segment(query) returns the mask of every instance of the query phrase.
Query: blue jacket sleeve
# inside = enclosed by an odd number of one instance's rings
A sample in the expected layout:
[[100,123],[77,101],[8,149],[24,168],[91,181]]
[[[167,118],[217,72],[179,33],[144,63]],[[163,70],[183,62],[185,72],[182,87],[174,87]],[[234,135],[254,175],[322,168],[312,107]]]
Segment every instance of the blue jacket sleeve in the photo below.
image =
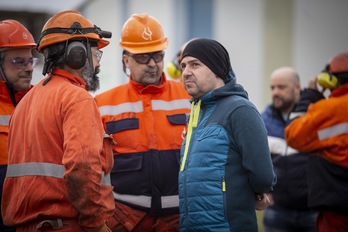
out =
[[267,132],[263,121],[257,109],[248,105],[244,105],[236,109],[231,116],[232,120],[232,131],[241,156],[242,156],[242,164],[248,175],[250,184],[255,193],[264,193],[272,191],[276,181],[276,176],[274,172],[267,138]]

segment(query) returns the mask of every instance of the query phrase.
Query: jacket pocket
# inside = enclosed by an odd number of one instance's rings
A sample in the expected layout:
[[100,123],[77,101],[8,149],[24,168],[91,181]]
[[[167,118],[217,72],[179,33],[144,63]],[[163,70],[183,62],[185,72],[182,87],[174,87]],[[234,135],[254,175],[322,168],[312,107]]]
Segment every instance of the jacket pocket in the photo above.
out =
[[167,118],[171,124],[176,125],[186,125],[187,123],[187,121],[186,114],[176,114],[174,115],[167,115]]
[[141,132],[139,128],[139,118],[127,118],[115,121],[110,121],[105,123],[106,131],[107,134],[111,134],[116,144],[113,148],[116,153],[129,153],[138,151],[138,148],[144,144]]
[[139,195],[143,195],[149,192],[151,188],[151,184],[149,181],[149,171],[145,166],[143,169],[143,159],[144,153],[136,154],[114,155],[114,166],[111,172],[111,180],[112,184],[115,188],[115,191],[122,194]]
[[163,138],[164,143],[166,143],[168,147],[168,149],[180,149],[187,130],[186,118],[186,114],[176,114],[172,115],[166,115],[169,124],[168,125],[167,129],[164,130],[160,133],[162,133],[161,137]]

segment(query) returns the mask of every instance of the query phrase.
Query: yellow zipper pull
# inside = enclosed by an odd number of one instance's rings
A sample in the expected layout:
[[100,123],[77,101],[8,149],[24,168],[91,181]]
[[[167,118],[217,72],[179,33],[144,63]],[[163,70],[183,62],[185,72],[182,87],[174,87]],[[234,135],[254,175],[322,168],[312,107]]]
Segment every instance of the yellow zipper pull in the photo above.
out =
[[226,186],[225,177],[223,177],[222,182],[222,191],[225,192],[226,192]]

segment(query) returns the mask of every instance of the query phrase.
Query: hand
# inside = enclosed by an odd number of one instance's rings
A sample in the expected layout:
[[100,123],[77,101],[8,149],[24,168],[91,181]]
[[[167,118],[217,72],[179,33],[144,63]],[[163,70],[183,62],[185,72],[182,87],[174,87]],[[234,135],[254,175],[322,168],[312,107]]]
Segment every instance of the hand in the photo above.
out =
[[311,77],[308,83],[308,88],[313,89],[317,91],[319,91],[317,83],[317,76],[312,76],[314,77]]
[[106,225],[105,223],[102,227],[97,230],[97,232],[112,232]]
[[255,209],[260,211],[263,210],[270,205],[271,205],[271,201],[267,194],[263,193],[262,195],[258,194],[256,196],[256,204]]

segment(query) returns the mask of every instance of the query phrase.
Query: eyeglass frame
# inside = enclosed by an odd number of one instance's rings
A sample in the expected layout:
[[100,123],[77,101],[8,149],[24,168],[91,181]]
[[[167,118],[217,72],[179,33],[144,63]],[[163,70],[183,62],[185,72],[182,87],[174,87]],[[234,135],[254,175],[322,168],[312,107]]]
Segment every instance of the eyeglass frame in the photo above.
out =
[[[36,67],[39,62],[39,59],[34,57],[32,57],[27,59],[22,57],[15,57],[11,59],[4,59],[4,61],[8,61],[17,69],[26,69],[29,64],[34,68]],[[22,63],[22,64],[17,63],[16,60],[17,62],[20,58]]]
[[[137,63],[142,64],[147,64],[149,63],[151,59],[153,59],[155,63],[159,63],[159,62],[163,61],[165,53],[164,51],[160,51],[156,52],[148,53],[134,54],[126,52],[125,51],[125,55],[132,57]],[[142,56],[144,57],[147,56],[147,60],[143,62],[144,61],[139,62],[139,57]],[[154,57],[156,55],[160,55],[160,59],[159,60]]]
[[96,49],[94,53],[98,62],[100,62],[101,59],[103,55],[103,51],[98,49]]

